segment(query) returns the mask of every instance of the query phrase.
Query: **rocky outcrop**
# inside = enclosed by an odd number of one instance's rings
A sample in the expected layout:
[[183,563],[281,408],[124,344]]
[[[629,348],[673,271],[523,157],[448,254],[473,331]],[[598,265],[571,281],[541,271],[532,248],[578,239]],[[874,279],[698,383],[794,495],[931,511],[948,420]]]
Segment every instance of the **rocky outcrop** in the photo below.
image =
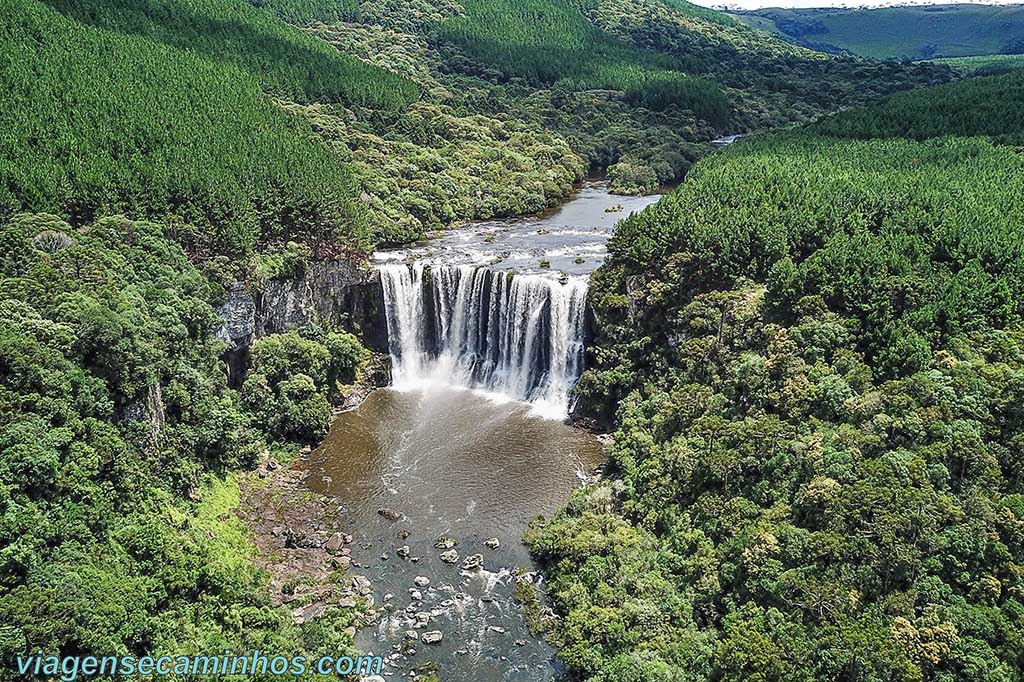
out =
[[[356,563],[351,555],[359,550],[353,543],[353,536],[344,531],[337,499],[312,493],[304,483],[309,474],[307,460],[302,456],[290,466],[282,466],[265,451],[256,470],[240,476],[241,502],[235,513],[249,529],[250,538],[257,549],[256,563],[270,575],[268,587],[271,605],[289,607],[294,623],[299,625],[322,618],[331,610],[351,610],[356,626],[376,619],[371,584],[365,576],[346,573]],[[347,629],[349,637],[354,636],[354,626]]]
[[217,336],[233,346],[223,357],[228,365],[230,379],[235,386],[241,384],[248,361],[248,348],[253,341],[261,337],[316,323],[324,323],[342,328],[357,335],[366,347],[385,354],[388,349],[387,330],[383,296],[377,272],[350,260],[311,262],[301,275],[292,278],[273,280],[265,284],[261,290],[255,292],[241,282],[236,282],[229,291],[227,299],[217,311],[223,322]]

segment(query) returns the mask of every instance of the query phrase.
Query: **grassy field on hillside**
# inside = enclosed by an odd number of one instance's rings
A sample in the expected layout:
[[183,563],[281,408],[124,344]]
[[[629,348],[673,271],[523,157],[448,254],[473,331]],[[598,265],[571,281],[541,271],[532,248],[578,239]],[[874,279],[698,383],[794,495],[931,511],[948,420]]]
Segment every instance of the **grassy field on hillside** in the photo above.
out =
[[738,19],[755,27],[774,32],[798,44],[831,52],[846,51],[863,56],[881,59],[899,58],[920,59],[1024,52],[1024,5],[994,6],[963,4],[863,9],[832,8],[822,9],[763,9],[734,14]]

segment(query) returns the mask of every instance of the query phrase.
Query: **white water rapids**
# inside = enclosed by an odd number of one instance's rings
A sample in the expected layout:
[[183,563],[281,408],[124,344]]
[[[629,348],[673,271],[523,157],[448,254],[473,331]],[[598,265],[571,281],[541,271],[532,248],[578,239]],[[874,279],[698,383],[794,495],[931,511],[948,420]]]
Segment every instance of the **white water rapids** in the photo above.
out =
[[571,391],[583,368],[587,282],[584,276],[569,277],[560,281],[547,276],[516,274],[475,265],[426,264],[420,261],[411,264],[393,263],[379,266],[384,296],[394,385],[397,390],[427,390],[432,386],[456,386],[485,391],[494,397],[531,402],[531,412],[546,418],[563,419],[569,412]]

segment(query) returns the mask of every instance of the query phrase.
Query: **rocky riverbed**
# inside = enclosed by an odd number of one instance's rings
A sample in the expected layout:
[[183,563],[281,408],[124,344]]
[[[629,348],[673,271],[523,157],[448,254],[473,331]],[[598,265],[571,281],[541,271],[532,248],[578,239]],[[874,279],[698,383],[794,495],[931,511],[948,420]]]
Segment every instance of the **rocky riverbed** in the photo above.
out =
[[270,574],[269,592],[274,606],[286,605],[291,609],[294,622],[298,624],[316,619],[331,607],[355,610],[359,615],[349,633],[355,637],[356,625],[368,623],[374,616],[374,602],[370,581],[356,570],[360,564],[353,555],[353,537],[345,528],[337,500],[311,491],[306,485],[309,448],[305,448],[291,465],[284,466],[266,452],[257,468],[241,480],[242,502],[238,515],[249,527],[252,539],[258,550],[257,563]]
[[352,533],[352,568],[372,580],[376,618],[356,636],[361,651],[384,656],[392,677],[410,679],[436,666],[445,681],[483,682],[548,680],[558,667],[541,631],[548,614],[538,592],[543,582],[520,538],[534,516],[551,514],[603,463],[603,447],[594,436],[556,421],[534,418],[523,402],[489,400],[470,390],[448,389],[422,393],[405,393],[386,389],[374,392],[358,409],[339,414],[326,441],[309,457],[307,484],[316,493],[339,502],[339,524]]

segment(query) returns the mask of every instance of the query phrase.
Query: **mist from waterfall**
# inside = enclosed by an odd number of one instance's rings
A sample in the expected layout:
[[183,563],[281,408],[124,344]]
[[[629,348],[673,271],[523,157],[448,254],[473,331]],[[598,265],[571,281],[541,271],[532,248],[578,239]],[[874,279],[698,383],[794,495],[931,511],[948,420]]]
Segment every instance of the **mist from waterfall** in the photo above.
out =
[[568,414],[571,391],[583,367],[587,278],[573,276],[562,282],[543,275],[521,275],[474,265],[415,264],[385,264],[380,267],[393,369],[393,387],[399,390],[421,390],[440,385],[453,385],[485,391],[495,396],[531,402],[533,414],[549,418],[564,418]]

